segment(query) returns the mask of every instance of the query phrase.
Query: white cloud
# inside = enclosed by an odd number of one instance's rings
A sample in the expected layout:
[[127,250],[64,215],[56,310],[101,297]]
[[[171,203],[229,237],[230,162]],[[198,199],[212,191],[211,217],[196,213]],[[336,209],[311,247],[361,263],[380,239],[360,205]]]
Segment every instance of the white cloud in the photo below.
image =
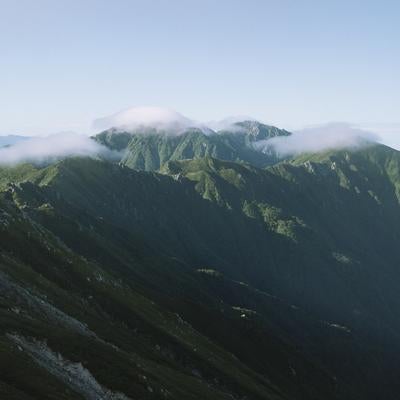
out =
[[272,148],[279,154],[283,156],[292,155],[308,152],[317,152],[332,149],[352,148],[362,146],[369,142],[374,142],[380,140],[379,136],[374,133],[358,128],[346,123],[332,123],[321,125],[308,128],[294,132],[291,136],[283,137],[276,137],[266,141],[259,141],[254,145],[262,151],[268,151]]
[[[381,141],[386,144],[400,149],[400,125],[380,126],[373,125],[362,127],[344,123],[332,123],[324,125],[315,126],[296,131],[291,136],[273,138],[266,141],[259,141],[255,145],[258,150],[267,152],[273,149],[282,156],[293,155],[306,152],[317,152],[329,149],[347,148],[359,146],[368,141]],[[84,156],[94,156],[99,155],[107,157],[118,156],[86,136],[73,133],[61,133],[45,137],[33,137],[17,143],[10,147],[0,148],[0,164],[14,164],[20,162],[43,162],[75,155]],[[129,130],[139,130],[143,128],[153,128],[171,135],[179,134],[192,127],[200,128],[206,133],[212,133],[211,127],[216,131],[227,129],[235,132],[235,123],[246,120],[255,120],[246,116],[227,118],[221,121],[216,121],[205,124],[198,123],[170,109],[155,107],[136,107],[95,121],[95,126],[99,129],[106,129],[112,127]],[[382,138],[371,132],[368,128],[378,132]]]
[[121,112],[102,118],[95,120],[93,124],[95,129],[104,130],[111,128],[116,128],[130,131],[145,128],[154,128],[160,131],[163,131],[168,134],[178,134],[189,128],[194,127],[202,128],[202,125],[169,108],[153,107],[133,107]]
[[72,156],[94,156],[98,155],[107,156],[112,156],[112,152],[107,149],[96,142],[88,136],[70,133],[65,133],[61,134],[57,134],[46,137],[32,137],[26,140],[19,142],[12,146],[0,148],[0,164],[14,164],[22,162],[40,162]]
[[232,116],[216,121],[209,121],[206,125],[210,128],[215,131],[219,131],[226,130],[237,132],[242,131],[243,129],[236,125],[238,122],[249,121],[257,121],[255,118],[243,115],[241,116]]

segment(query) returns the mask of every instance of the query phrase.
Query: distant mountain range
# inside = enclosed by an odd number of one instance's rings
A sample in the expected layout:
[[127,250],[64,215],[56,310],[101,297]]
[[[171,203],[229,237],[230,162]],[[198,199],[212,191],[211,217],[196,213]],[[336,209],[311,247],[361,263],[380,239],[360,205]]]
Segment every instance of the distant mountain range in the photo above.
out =
[[74,156],[43,166],[28,164],[0,168],[0,399],[202,399],[349,400],[397,400],[400,390],[397,370],[400,359],[400,297],[397,292],[400,280],[400,152],[376,143],[352,150],[334,150],[282,160],[274,151],[260,152],[253,144],[278,136],[289,136],[290,132],[251,121],[243,121],[228,131],[213,132],[192,128],[179,135],[148,129],[132,131],[108,130],[93,137],[98,142],[121,153],[118,161]]
[[10,146],[22,141],[29,139],[30,138],[26,136],[10,135],[6,135],[4,136],[0,136],[0,147]]

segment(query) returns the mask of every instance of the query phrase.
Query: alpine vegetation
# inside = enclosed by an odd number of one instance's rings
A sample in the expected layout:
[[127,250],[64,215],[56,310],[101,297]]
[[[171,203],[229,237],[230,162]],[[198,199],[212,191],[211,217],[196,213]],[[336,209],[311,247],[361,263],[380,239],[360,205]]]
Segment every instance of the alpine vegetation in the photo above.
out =
[[400,400],[400,127],[398,106],[400,102],[400,1],[326,1],[125,1],[1,1],[0,35],[0,400]]
[[74,134],[34,137],[0,149],[0,397],[20,400],[41,399],[192,399],[319,400],[378,399],[397,400],[398,377],[395,373],[400,351],[398,309],[400,198],[400,152],[373,141],[374,135],[342,124],[295,133],[250,119],[232,122],[217,131],[203,128],[177,113],[158,109],[134,110],[108,121],[115,126],[91,137]]

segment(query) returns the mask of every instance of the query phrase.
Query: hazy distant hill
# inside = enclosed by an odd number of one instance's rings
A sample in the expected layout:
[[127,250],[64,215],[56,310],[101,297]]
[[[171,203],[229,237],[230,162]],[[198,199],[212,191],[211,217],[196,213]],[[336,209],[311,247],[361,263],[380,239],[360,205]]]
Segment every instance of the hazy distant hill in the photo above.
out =
[[21,141],[23,141],[29,139],[29,137],[23,136],[11,135],[7,135],[5,136],[0,136],[0,147],[8,146],[13,145]]

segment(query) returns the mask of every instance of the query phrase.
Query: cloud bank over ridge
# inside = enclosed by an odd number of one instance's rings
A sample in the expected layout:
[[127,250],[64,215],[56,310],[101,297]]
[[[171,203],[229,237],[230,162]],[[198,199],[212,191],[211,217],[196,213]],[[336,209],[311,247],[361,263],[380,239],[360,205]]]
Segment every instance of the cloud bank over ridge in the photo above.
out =
[[[143,134],[150,134],[156,130],[167,135],[176,136],[193,127],[199,128],[206,134],[215,134],[215,131],[228,130],[233,133],[245,132],[246,128],[234,124],[246,120],[257,121],[247,116],[237,117],[230,117],[220,121],[215,121],[203,124],[186,117],[172,109],[157,107],[135,107],[112,115],[108,117],[95,120],[94,125],[98,131],[113,128],[134,132],[139,131]],[[268,152],[272,150],[283,157],[292,156],[307,152],[318,152],[330,149],[355,148],[371,142],[380,141],[380,137],[369,130],[346,123],[331,123],[294,131],[293,135],[277,137],[254,143],[254,149],[261,151]],[[100,156],[110,158],[118,156],[87,136],[69,133],[63,133],[46,137],[33,137],[14,144],[8,147],[0,147],[0,164],[14,164],[22,162],[40,162],[72,156]],[[395,136],[392,130],[391,136]]]
[[16,164],[23,162],[30,162],[39,163],[72,156],[94,156],[113,157],[114,153],[96,142],[88,136],[71,133],[64,133],[62,134],[57,134],[46,137],[32,137],[8,147],[4,147],[0,148],[0,165]]
[[272,148],[277,153],[282,156],[290,156],[305,153],[315,153],[331,149],[356,148],[381,140],[378,134],[359,128],[347,123],[330,123],[327,124],[315,126],[296,131],[292,135],[288,136],[275,137],[269,140],[265,140],[255,143],[255,147],[261,151],[268,151]]

